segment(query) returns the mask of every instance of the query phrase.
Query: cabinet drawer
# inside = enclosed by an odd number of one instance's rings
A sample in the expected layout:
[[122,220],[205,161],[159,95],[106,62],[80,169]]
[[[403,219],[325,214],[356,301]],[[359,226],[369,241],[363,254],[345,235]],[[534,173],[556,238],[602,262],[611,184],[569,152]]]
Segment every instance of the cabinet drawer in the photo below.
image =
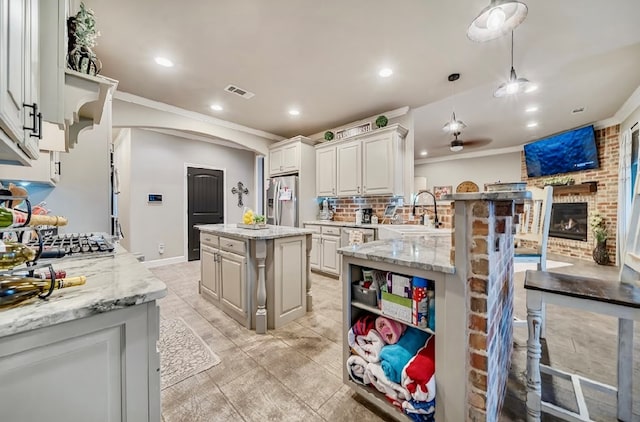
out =
[[322,226],[322,234],[334,235],[339,236],[341,233],[341,229],[340,227],[326,226]]
[[305,229],[310,230],[315,234],[320,234],[321,232],[321,226],[313,225],[305,225]]
[[220,237],[220,248],[227,251],[233,252],[244,255],[246,251],[246,246],[245,242],[240,240],[229,238],[224,237]]
[[200,234],[200,240],[201,242],[214,247],[218,247],[218,243],[219,239],[218,236],[202,232]]

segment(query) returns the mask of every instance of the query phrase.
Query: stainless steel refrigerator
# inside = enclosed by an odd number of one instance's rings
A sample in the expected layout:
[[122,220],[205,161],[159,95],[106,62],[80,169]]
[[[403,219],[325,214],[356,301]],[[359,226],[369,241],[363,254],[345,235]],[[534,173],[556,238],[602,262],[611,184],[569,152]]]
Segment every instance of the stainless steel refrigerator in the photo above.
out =
[[299,188],[299,177],[295,176],[283,176],[267,179],[267,224],[297,227],[299,226],[299,206],[298,202]]

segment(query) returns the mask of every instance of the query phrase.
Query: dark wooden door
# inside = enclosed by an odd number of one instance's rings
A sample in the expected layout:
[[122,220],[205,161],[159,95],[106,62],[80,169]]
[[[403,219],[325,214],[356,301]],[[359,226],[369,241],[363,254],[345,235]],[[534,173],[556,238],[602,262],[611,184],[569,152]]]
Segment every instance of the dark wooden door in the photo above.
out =
[[188,260],[190,261],[199,259],[200,251],[199,231],[193,227],[199,224],[215,224],[224,222],[224,197],[223,188],[224,184],[223,173],[221,170],[214,170],[188,167]]

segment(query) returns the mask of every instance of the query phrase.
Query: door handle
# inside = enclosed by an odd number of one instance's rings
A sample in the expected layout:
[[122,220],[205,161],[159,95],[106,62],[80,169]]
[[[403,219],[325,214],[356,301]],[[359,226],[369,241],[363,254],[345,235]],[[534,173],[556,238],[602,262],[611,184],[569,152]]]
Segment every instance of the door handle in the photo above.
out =
[[360,193],[360,188],[358,185],[357,189],[357,193]]
[[38,105],[34,102],[33,104],[29,104],[23,103],[23,106],[31,109],[29,115],[32,119],[32,126],[30,127],[23,125],[23,129],[31,131],[30,137],[37,137],[38,139],[42,139],[42,114],[38,110]]

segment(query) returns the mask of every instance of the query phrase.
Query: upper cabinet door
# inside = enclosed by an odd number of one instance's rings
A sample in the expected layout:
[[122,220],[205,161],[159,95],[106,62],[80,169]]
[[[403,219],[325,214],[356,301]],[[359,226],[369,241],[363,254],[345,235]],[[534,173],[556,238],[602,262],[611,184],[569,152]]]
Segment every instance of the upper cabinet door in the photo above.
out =
[[332,146],[316,150],[316,196],[336,196],[336,147]]
[[336,146],[337,162],[337,195],[357,196],[362,194],[361,183],[361,142],[360,140]]
[[282,166],[283,160],[283,149],[273,149],[269,151],[269,174],[272,176],[276,174],[280,174],[282,172],[283,164]]
[[[40,105],[39,40],[39,27],[38,23],[39,11],[38,7],[39,1],[35,0],[25,0],[26,13],[25,36],[24,75],[25,79],[24,86],[24,99],[26,104],[35,104]],[[35,127],[34,131],[28,130],[24,133],[24,139],[22,144],[22,148],[29,157],[33,159],[37,159],[39,155],[39,137],[36,133],[41,133],[42,129],[42,119],[38,115],[34,116],[31,109],[27,108],[24,114],[24,126],[29,127]]]
[[363,175],[362,192],[364,194],[373,195],[394,194],[394,164],[395,162],[393,144],[393,138],[388,136],[381,136],[363,141],[362,145],[363,151],[363,158],[362,171]]
[[14,142],[21,144],[24,138],[23,119],[23,103],[25,103],[25,81],[26,47],[27,3],[23,0],[0,0],[0,126]]
[[293,144],[282,147],[282,172],[294,172],[299,170],[300,152],[300,143],[298,142]]

